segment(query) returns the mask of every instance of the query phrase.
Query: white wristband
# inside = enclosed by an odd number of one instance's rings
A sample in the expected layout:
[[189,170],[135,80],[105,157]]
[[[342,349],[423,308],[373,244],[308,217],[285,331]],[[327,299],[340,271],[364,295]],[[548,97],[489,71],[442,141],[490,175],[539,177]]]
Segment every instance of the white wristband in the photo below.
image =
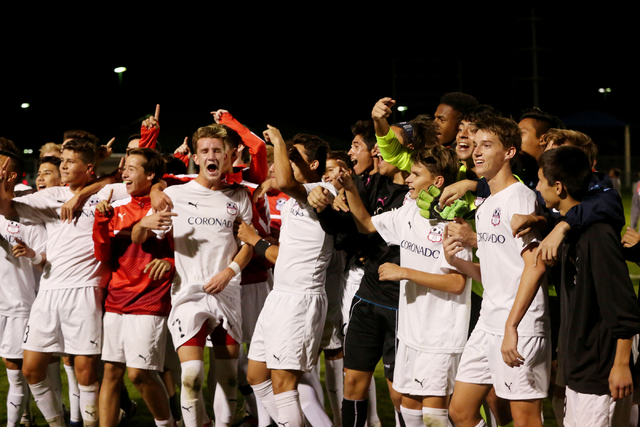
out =
[[229,269],[230,268],[234,271],[236,275],[241,273],[241,269],[239,265],[239,264],[234,261],[229,265]]
[[40,253],[36,253],[36,255],[32,258],[29,259],[31,264],[33,265],[37,265],[41,263],[43,259],[42,255]]

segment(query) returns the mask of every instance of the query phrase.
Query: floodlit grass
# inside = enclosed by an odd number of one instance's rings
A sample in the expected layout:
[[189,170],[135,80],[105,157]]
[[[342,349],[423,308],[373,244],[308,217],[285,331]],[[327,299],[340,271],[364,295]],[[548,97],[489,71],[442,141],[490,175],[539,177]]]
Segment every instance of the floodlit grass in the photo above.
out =
[[[379,363],[376,369],[375,376],[378,398],[378,414],[383,426],[388,427],[395,425],[394,409],[388,396],[386,381],[383,374],[382,364]],[[152,427],[156,425],[139,393],[126,377],[125,382],[130,395],[138,404],[138,410],[130,425],[138,427]],[[0,360],[0,400],[2,407],[5,407],[8,386],[4,366]],[[556,427],[557,425],[549,399],[545,399],[544,404],[544,425]],[[640,278],[640,267],[635,263],[628,262],[629,270],[637,294]],[[627,191],[622,194],[623,203],[628,227],[630,215],[631,193]],[[36,417],[37,426],[47,426],[35,405],[32,398],[31,404],[33,412]],[[212,406],[208,386],[205,385],[204,394],[207,401],[207,409],[210,416],[212,416]],[[62,368],[63,392],[63,400],[68,407],[68,395],[66,391],[66,374]],[[0,425],[6,425],[6,409],[0,412]],[[238,416],[240,416],[243,402],[242,396],[238,393]],[[325,389],[325,405],[327,411],[331,417],[331,411]],[[205,352],[205,368],[209,366],[208,352]],[[324,379],[324,364],[321,362],[321,378]]]

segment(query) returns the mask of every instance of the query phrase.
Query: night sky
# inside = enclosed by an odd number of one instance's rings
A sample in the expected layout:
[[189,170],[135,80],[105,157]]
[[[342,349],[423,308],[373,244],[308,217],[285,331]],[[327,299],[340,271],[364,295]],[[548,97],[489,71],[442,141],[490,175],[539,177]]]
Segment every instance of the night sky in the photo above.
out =
[[[37,16],[4,16],[2,32],[0,113],[2,117],[0,134],[23,147],[36,149],[47,141],[61,142],[63,130],[77,128],[93,132],[104,142],[116,136],[116,151],[123,151],[127,136],[136,132],[144,115],[153,113],[156,103],[161,103],[161,144],[169,152],[198,127],[212,122],[209,111],[224,107],[253,130],[260,133],[268,123],[282,129],[286,138],[297,132],[317,133],[336,147],[347,148],[351,138],[349,127],[356,120],[370,118],[371,107],[382,96],[395,96],[399,104],[408,105],[407,120],[421,113],[433,113],[443,93],[461,90],[517,119],[523,109],[533,106],[531,8],[512,6],[507,10],[495,7],[429,6],[410,8],[399,3],[376,10],[371,3],[349,12],[326,4],[306,3],[287,10],[265,12],[211,8],[184,10],[175,5],[170,9],[89,11],[81,19],[72,14],[53,20],[44,10]],[[633,63],[637,54],[636,10],[618,8],[610,10],[588,9],[583,2],[580,9],[539,7],[535,10],[538,51],[539,107],[564,119],[589,110],[604,112],[632,124],[636,121],[638,86]],[[602,154],[621,154],[622,130],[581,128],[595,138]],[[113,68],[120,65],[127,67],[120,85]],[[611,87],[606,99],[597,89],[601,87]],[[31,105],[27,111],[19,107],[24,101]]]

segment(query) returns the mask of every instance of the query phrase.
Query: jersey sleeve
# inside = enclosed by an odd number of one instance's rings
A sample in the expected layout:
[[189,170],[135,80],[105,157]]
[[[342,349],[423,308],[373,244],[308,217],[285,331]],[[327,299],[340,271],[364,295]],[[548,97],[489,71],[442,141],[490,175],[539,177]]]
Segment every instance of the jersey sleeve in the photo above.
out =
[[268,165],[267,158],[266,143],[235,119],[229,112],[221,114],[220,123],[225,125],[235,130],[241,136],[244,145],[248,148],[251,155],[251,161],[249,166],[250,170],[248,180],[254,183],[261,183],[268,177]]
[[58,213],[52,205],[52,198],[53,194],[47,190],[43,190],[43,191],[13,199],[13,206],[20,218],[20,222],[27,223],[27,224],[46,223],[58,219]]
[[380,153],[385,161],[399,168],[399,169],[410,173],[412,164],[411,155],[413,150],[404,146],[400,143],[391,127],[387,135],[383,137],[376,136],[378,146]]
[[[536,201],[535,193],[529,191],[526,193],[520,193],[515,197],[512,198],[510,204],[508,205],[509,211],[507,217],[507,224],[509,227],[509,231],[511,230],[510,226],[512,217],[516,214],[525,215],[533,213],[539,215],[541,211]],[[524,252],[530,245],[539,243],[541,239],[540,233],[538,229],[534,227],[529,233],[515,239],[517,245],[519,249],[520,253]]]
[[107,199],[112,189],[113,193],[110,200],[111,204],[115,201],[124,199],[130,197],[126,190],[126,186],[122,183],[116,183],[112,184],[108,184],[100,190],[97,194],[99,200],[101,201]]
[[149,129],[148,130],[145,126],[141,125],[141,138],[139,144],[139,148],[150,148],[155,149],[157,144],[157,140],[159,133],[159,128],[155,127],[155,126]]
[[106,215],[102,214],[96,209],[93,229],[94,251],[94,255],[96,259],[102,262],[105,262],[109,260],[111,256],[111,248],[110,231],[109,226],[113,213]]

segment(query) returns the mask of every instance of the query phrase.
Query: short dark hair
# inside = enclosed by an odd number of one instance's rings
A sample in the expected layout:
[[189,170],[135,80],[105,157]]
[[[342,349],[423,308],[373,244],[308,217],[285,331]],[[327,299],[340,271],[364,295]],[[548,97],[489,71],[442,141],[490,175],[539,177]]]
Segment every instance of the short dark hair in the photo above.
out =
[[155,173],[151,183],[156,183],[163,177],[165,169],[165,162],[161,154],[157,150],[149,148],[134,148],[129,151],[129,156],[134,155],[141,155],[146,161],[141,165],[146,173]]
[[413,128],[413,138],[409,141],[405,141],[405,145],[411,143],[414,149],[418,150],[424,147],[432,146],[438,144],[437,132],[437,128],[431,116],[426,114],[424,115],[419,115],[412,120],[410,122]]
[[424,147],[413,152],[411,156],[413,163],[418,163],[425,167],[433,176],[443,176],[444,182],[443,188],[455,182],[457,177],[460,166],[456,153],[453,149],[442,145],[434,145],[432,146]]
[[68,150],[73,152],[87,165],[95,165],[96,155],[96,149],[95,145],[91,142],[87,140],[83,139],[71,139],[64,144],[63,151]]
[[467,112],[462,114],[461,119],[462,121],[475,122],[482,120],[488,117],[495,116],[502,116],[501,112],[494,107],[490,105],[486,104],[480,104],[475,107],[471,109]]
[[210,138],[219,139],[223,141],[225,151],[229,149],[237,148],[242,142],[240,135],[234,129],[222,124],[214,124],[202,127],[201,127],[192,135],[193,152],[197,154],[197,140],[204,138]]
[[163,154],[162,156],[166,166],[166,173],[177,175],[182,175],[187,174],[187,168],[184,162],[171,154]]
[[559,118],[541,110],[539,107],[535,107],[530,109],[524,110],[519,120],[520,121],[528,118],[536,121],[534,127],[536,130],[536,138],[539,138],[552,128],[561,129],[566,129],[565,125]]
[[496,116],[491,116],[475,123],[476,131],[485,131],[495,134],[499,139],[505,150],[507,150],[512,147],[516,148],[516,152],[520,152],[522,138],[520,129],[515,121],[508,118]]
[[374,124],[372,120],[360,120],[351,126],[351,131],[354,137],[358,135],[361,135],[368,149],[372,150],[377,142]]
[[346,166],[349,169],[353,171],[354,164],[349,155],[346,151],[342,150],[334,150],[332,151],[328,152],[326,160],[327,160],[333,159],[334,160],[343,162]]
[[14,142],[4,137],[0,137],[0,155],[6,156],[11,159],[8,166],[10,171],[17,173],[17,183],[22,178],[23,170],[23,162],[18,149]]
[[544,177],[551,186],[556,182],[560,182],[566,190],[569,195],[575,200],[580,201],[585,197],[588,191],[592,176],[591,166],[587,154],[582,150],[575,146],[566,145],[550,150],[546,151],[538,158],[538,164],[542,171]]
[[441,97],[440,104],[448,105],[459,112],[463,115],[467,113],[478,105],[477,99],[471,95],[460,92],[450,92],[452,93],[447,93]]
[[289,145],[302,145],[304,148],[309,161],[309,162],[318,161],[318,167],[315,171],[320,177],[324,174],[326,167],[326,161],[327,155],[330,150],[329,144],[318,136],[306,134],[296,134],[288,144]]
[[63,138],[63,142],[70,139],[80,139],[88,141],[92,143],[97,146],[99,142],[99,138],[87,131],[81,130],[68,130],[64,132]]
[[45,163],[49,163],[59,168],[61,161],[60,157],[54,156],[45,156],[38,159],[38,167]]

